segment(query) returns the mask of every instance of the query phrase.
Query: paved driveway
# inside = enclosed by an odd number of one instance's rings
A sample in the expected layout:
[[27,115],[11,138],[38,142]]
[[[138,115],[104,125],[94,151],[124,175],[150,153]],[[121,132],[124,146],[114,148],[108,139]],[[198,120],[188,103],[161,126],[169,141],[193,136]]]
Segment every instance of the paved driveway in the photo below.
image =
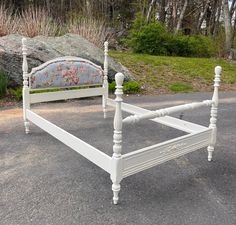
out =
[[[220,93],[221,101],[219,108],[218,133],[217,143],[212,162],[208,163],[206,149],[203,149],[168,162],[124,179],[121,184],[120,205],[114,206],[111,202],[112,197],[111,182],[108,174],[45,132],[32,124],[29,136],[24,134],[20,108],[6,109],[0,111],[0,225],[7,225],[50,224],[61,225],[84,224],[88,225],[97,224],[132,224],[139,225],[143,224],[184,225],[231,225],[236,224],[236,92]],[[61,102],[34,105],[33,109],[38,113],[64,129],[86,141],[110,155],[112,154],[112,124],[113,110],[109,111],[108,119],[103,120],[99,98],[86,100]],[[144,120],[139,125],[124,127],[124,153],[152,144],[182,135],[182,132]],[[125,101],[148,108],[155,109],[191,101],[210,98],[210,93],[171,95],[157,97],[153,96],[126,97]],[[193,121],[205,125],[209,124],[209,107],[192,112],[185,112],[183,119]]]

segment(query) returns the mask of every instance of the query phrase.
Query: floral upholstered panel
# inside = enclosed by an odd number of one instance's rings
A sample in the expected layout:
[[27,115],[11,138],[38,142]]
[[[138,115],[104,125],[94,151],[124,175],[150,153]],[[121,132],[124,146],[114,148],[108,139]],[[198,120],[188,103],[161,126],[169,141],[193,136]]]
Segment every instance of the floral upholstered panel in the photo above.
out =
[[93,85],[102,84],[103,78],[103,70],[98,66],[89,61],[81,59],[80,60],[76,59],[77,60],[67,59],[56,60],[47,62],[39,67],[33,69],[30,75],[31,87],[32,89],[36,89],[56,87],[66,87],[84,85]]

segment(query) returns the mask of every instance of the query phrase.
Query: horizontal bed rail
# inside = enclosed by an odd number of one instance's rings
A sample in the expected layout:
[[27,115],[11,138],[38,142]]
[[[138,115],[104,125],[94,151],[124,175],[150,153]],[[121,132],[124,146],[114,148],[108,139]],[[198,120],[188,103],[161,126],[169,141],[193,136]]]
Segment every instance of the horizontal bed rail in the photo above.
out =
[[79,98],[86,97],[98,96],[103,95],[106,93],[106,89],[102,87],[97,87],[95,88],[88,88],[84,89],[68,90],[64,91],[48,92],[38,93],[30,94],[30,103],[48,102],[50,101],[63,100]]
[[126,177],[165,162],[178,157],[194,151],[203,147],[208,146],[210,142],[212,129],[208,127],[208,130],[194,134],[190,134],[180,137],[167,141],[154,145],[150,146],[128,153],[122,156],[123,162],[123,177]]
[[38,115],[30,110],[26,110],[26,116],[28,120],[29,120],[39,127],[47,132],[60,141],[74,150],[104,170],[109,173],[111,173],[111,157],[85,142],[66,131],[57,126]]
[[210,106],[215,102],[211,100],[205,100],[201,102],[195,102],[181,105],[165,108],[154,111],[150,111],[141,115],[133,115],[129,116],[124,119],[123,118],[123,123],[135,123],[145,119],[153,119],[157,117],[163,117],[174,113],[179,112],[190,110],[198,108],[205,106]]
[[[165,116],[160,118],[150,119],[153,121],[170,127],[189,133],[194,133],[203,131],[209,128],[196,124],[180,119],[169,116]],[[123,111],[133,114],[140,115],[141,115],[152,111],[133,105],[125,103],[122,102],[121,106]],[[107,100],[107,104],[113,107],[115,107],[115,101],[112,99],[108,98]]]

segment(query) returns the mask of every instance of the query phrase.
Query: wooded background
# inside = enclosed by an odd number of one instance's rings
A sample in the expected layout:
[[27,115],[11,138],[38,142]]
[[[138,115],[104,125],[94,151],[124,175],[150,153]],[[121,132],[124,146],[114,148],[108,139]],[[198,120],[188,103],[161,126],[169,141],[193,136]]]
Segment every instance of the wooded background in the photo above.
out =
[[214,38],[221,38],[225,48],[224,55],[229,58],[233,47],[236,19],[235,14],[236,4],[236,0],[150,0],[6,0],[1,0],[5,8],[11,8],[14,15],[19,14],[30,7],[45,9],[50,16],[61,23],[80,18],[92,18],[96,21],[104,21],[109,28],[111,32],[115,33],[118,37],[126,34],[137,14],[142,15],[148,24],[149,21],[157,21],[163,24],[167,29],[169,31],[175,34],[181,33],[185,35],[196,35],[200,34]]

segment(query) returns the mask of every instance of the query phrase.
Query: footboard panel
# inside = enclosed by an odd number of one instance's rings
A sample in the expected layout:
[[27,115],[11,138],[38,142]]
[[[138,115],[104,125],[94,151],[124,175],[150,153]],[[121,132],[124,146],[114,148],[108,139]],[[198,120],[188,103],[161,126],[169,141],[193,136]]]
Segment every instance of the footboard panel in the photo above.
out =
[[190,134],[164,142],[141,149],[132,152],[127,154],[123,155],[123,178],[139,172],[145,170],[154,166],[175,158],[209,145],[212,129],[209,128],[208,130],[194,134]]

